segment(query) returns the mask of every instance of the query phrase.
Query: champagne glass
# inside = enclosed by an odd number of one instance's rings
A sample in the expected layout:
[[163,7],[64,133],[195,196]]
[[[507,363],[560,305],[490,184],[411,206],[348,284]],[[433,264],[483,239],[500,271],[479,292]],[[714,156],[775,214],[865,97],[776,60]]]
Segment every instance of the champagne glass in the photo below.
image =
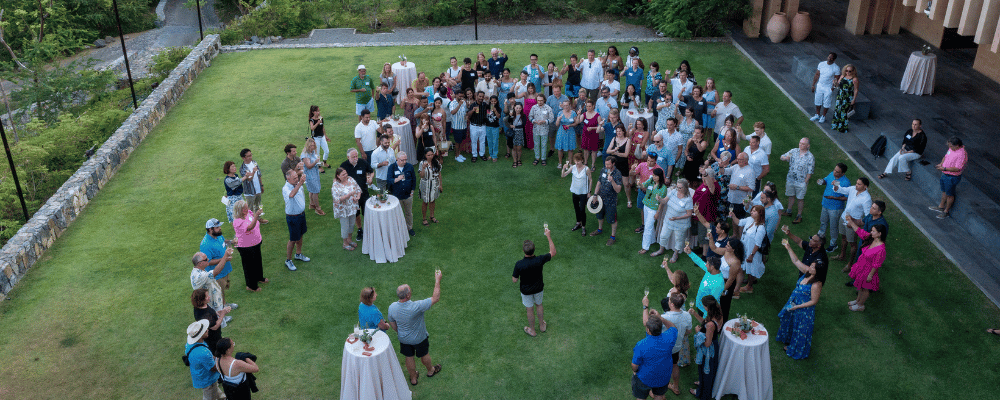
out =
[[787,238],[783,238],[782,241],[782,245],[784,246],[788,246],[789,242]]
[[695,307],[695,302],[692,300],[690,300],[688,306],[689,304],[689,309],[694,309]]
[[650,290],[648,286],[644,288],[644,297],[648,297]]
[[543,224],[543,233],[549,229],[548,223],[546,222],[544,223]]
[[783,225],[781,228],[782,232],[786,234],[786,236],[789,232],[789,228],[788,225]]

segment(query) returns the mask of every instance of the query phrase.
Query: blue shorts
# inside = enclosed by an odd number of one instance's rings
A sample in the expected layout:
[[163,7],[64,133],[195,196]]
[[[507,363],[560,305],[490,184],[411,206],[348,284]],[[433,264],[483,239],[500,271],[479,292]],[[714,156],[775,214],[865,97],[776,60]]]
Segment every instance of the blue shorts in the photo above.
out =
[[375,107],[374,98],[367,103],[365,104],[356,104],[356,115],[360,116],[362,111],[366,109],[370,111],[376,110],[375,109]]
[[961,175],[957,176],[946,174],[942,174],[940,181],[940,186],[941,190],[945,195],[950,196],[955,196],[955,190],[957,186],[961,180]]
[[565,95],[570,98],[576,98],[581,87],[580,85],[572,85],[567,83],[565,87]]
[[286,221],[289,232],[289,241],[296,242],[302,239],[302,237],[307,231],[306,219],[305,218],[304,213],[296,215],[286,215]]

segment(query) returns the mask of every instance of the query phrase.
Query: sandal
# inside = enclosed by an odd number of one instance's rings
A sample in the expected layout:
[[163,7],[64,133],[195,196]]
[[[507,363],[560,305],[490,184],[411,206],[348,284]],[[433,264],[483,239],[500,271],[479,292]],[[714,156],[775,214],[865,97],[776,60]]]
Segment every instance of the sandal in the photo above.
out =
[[512,163],[512,168],[516,168],[517,166],[517,162],[513,162],[515,163]]
[[644,227],[642,224],[641,226],[635,229],[634,232],[635,233],[643,233],[644,231]]
[[908,173],[905,174],[905,176],[904,180],[909,181],[913,180],[912,179],[912,174],[908,172]]
[[442,370],[441,364],[436,364],[438,365],[434,365],[433,369],[433,373],[429,373],[428,372],[427,377],[432,377],[434,376]]
[[628,208],[632,208],[632,206],[633,206],[631,201],[629,201],[631,200],[627,201],[627,206]]
[[505,158],[509,158],[511,157],[511,153],[509,151],[507,154],[506,152]]
[[535,159],[532,164],[533,165],[537,165],[539,164],[539,160],[537,159]]
[[356,248],[347,245],[343,245],[343,248],[348,251],[352,251]]
[[878,175],[878,179],[883,179],[887,177],[888,175],[885,173],[881,173],[883,174]]
[[669,384],[668,387],[674,394],[679,396],[680,394],[679,385],[675,384]]
[[690,393],[694,396],[697,397],[697,390],[695,389],[690,389]]
[[542,333],[546,332],[546,328],[547,326],[545,321],[543,319],[540,324],[540,330]]
[[414,378],[414,380],[410,380],[409,382],[412,386],[416,386],[418,384],[419,380],[418,378]]
[[434,217],[432,216],[430,219],[431,222],[434,223],[438,223],[438,220]]
[[1000,330],[996,329],[987,329],[986,332],[989,333],[1000,336]]
[[537,333],[532,333],[530,328],[526,326],[523,329],[524,331],[528,336],[535,337],[537,336]]
[[316,214],[321,216],[325,216],[326,214],[321,208],[317,207],[315,210]]
[[425,226],[429,226],[429,223],[427,219],[424,219],[422,222],[423,225]]
[[259,287],[255,290],[248,287],[246,287],[246,290],[252,292],[260,292],[261,290],[261,288]]
[[547,164],[548,163],[544,160],[542,160],[541,163],[542,166],[546,166]]

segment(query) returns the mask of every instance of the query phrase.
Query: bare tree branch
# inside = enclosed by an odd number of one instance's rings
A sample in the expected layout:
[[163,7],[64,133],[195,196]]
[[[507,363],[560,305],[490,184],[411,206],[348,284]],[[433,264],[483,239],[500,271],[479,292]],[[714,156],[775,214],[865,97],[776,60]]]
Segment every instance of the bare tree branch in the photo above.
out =
[[3,14],[4,10],[0,8],[0,43],[7,49],[11,56],[13,60],[20,68],[31,71],[24,64],[19,61],[12,49],[4,39],[2,23]]

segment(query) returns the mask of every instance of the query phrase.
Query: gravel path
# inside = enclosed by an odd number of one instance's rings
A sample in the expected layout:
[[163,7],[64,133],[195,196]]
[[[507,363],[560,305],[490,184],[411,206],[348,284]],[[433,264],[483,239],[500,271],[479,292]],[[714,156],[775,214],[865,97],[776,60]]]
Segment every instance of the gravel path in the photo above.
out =
[[[500,41],[577,40],[588,41],[592,40],[611,41],[628,38],[658,38],[654,31],[645,27],[621,23],[590,23],[509,25],[488,25],[480,24],[478,28],[478,40],[483,41]],[[443,27],[400,28],[388,33],[364,34],[355,34],[353,29],[316,29],[306,38],[282,40],[281,44],[324,44],[365,42],[382,44],[397,43],[451,41],[475,41],[475,28],[472,24]]]

